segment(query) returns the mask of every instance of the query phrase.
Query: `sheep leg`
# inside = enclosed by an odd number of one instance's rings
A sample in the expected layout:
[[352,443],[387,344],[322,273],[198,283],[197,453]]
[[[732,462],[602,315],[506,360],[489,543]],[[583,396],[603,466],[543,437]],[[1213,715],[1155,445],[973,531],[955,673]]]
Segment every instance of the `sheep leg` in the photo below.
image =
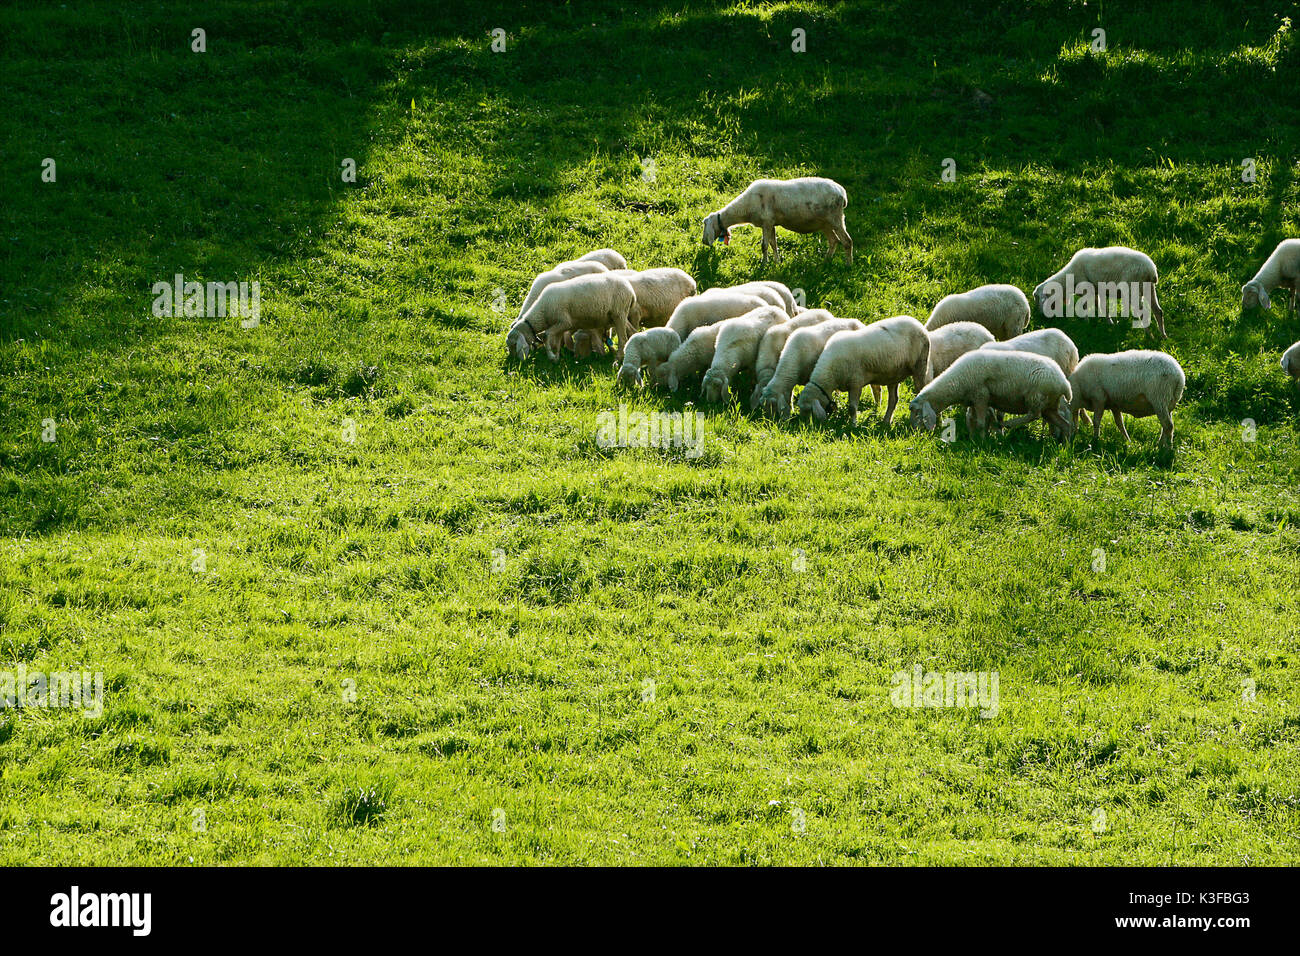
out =
[[827,244],[825,256],[827,260],[833,258],[835,250],[838,245],[838,239],[833,230],[829,227],[823,231]]
[[565,336],[573,327],[572,322],[566,317],[549,328],[546,333],[546,346],[548,355],[552,361],[558,361],[560,357],[560,350],[563,346]]
[[1099,318],[1104,316],[1107,320],[1109,324],[1115,324],[1115,319],[1111,314],[1110,304],[1108,300],[1104,300],[1099,289],[1094,293],[1095,303],[1095,308],[1094,312],[1095,316]]
[[1094,436],[1094,443],[1100,444],[1100,430],[1105,411],[1104,404],[1098,403],[1092,408]]
[[1162,427],[1159,443],[1171,447],[1173,434],[1173,424],[1171,412],[1165,408],[1156,408],[1156,414]]
[[873,409],[878,410],[882,392],[881,386],[875,384],[870,385],[874,403]]
[[779,263],[781,259],[775,228],[775,226],[767,226],[765,229],[775,262]]
[[860,397],[862,389],[862,385],[854,385],[848,389],[848,399],[850,423],[856,425]]
[[613,325],[618,337],[618,347],[615,355],[620,364],[624,357],[624,353],[629,335],[629,328],[628,311],[620,314],[615,314],[613,318]]
[[841,244],[845,249],[846,259],[846,264],[851,264],[853,256],[853,243],[851,238],[847,231],[841,217],[841,222],[838,224],[837,229],[839,233],[839,240]]
[[1130,436],[1126,429],[1121,412],[1118,408],[1112,410],[1113,419],[1126,443],[1130,441]]
[[982,434],[987,433],[987,419],[989,408],[988,401],[986,396],[981,396],[976,398],[975,402],[968,410],[971,414],[971,422],[968,422],[968,427],[973,423],[973,430]]
[[[1072,423],[1060,414],[1057,409],[1049,409],[1043,412],[1043,416],[1049,423],[1057,425],[1062,431],[1062,437],[1069,434],[1072,430]],[[1062,442],[1067,441],[1064,437],[1061,438]]]
[[1151,289],[1151,298],[1149,304],[1151,312],[1155,319],[1158,330],[1162,338],[1168,338],[1163,321],[1163,311],[1159,303],[1154,284]]
[[883,422],[887,427],[891,424],[892,418],[898,402],[898,383],[888,385],[888,400]]

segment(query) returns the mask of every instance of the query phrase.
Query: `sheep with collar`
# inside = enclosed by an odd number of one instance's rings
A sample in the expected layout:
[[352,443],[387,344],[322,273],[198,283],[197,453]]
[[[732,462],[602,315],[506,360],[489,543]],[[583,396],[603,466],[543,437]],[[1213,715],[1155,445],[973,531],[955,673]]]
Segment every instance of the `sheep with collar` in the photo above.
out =
[[[782,349],[775,369],[759,394],[753,406],[777,417],[785,418],[790,415],[792,390],[795,386],[806,384],[829,340],[838,332],[865,329],[865,325],[855,318],[832,318],[791,331]],[[871,385],[877,406],[880,398],[878,385]]]
[[754,180],[742,193],[721,209],[708,215],[703,221],[703,244],[708,247],[720,240],[729,244],[731,226],[748,223],[762,229],[763,262],[767,263],[772,255],[780,262],[776,231],[777,226],[802,234],[821,232],[827,240],[827,259],[832,256],[838,246],[843,245],[847,264],[852,262],[853,242],[845,226],[844,214],[848,201],[847,193],[843,186],[829,179],[818,177],[803,177],[789,180],[765,179]]
[[848,392],[850,422],[856,423],[858,403],[862,388],[868,385],[888,386],[889,398],[883,422],[889,426],[898,400],[898,385],[910,375],[915,389],[925,385],[929,356],[929,339],[924,327],[912,316],[897,316],[870,324],[863,329],[836,332],[828,341],[798,399],[798,407],[801,414],[811,413],[817,420],[825,420],[831,408],[833,392],[841,390]]
[[774,374],[789,336],[798,329],[823,323],[835,319],[831,312],[824,309],[806,310],[768,329],[764,335],[754,362],[756,384],[750,399],[751,410],[757,409],[762,391]]

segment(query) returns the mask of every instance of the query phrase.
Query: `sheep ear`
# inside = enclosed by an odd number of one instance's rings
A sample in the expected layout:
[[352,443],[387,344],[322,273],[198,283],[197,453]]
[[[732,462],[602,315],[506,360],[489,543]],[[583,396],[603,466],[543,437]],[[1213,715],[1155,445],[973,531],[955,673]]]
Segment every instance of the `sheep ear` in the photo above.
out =
[[1271,309],[1271,301],[1266,290],[1261,287],[1257,291],[1259,305],[1264,309],[1267,310]]
[[922,406],[922,415],[927,431],[933,431],[937,425],[937,414],[931,405],[926,401]]

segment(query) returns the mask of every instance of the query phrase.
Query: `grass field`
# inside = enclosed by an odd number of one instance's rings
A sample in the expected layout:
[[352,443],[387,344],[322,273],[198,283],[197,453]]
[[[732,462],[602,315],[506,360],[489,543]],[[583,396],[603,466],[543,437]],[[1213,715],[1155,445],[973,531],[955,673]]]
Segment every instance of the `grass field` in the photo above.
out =
[[[1239,290],[1280,239],[1300,234],[1297,4],[1101,2],[674,3],[650,13],[637,4],[212,2],[188,13],[170,6],[23,2],[0,8],[0,72],[8,96],[0,136],[0,670],[103,672],[102,717],[56,709],[0,708],[0,864],[603,863],[628,864],[1286,864],[1300,859],[1299,404],[1276,359],[1300,332],[1278,294],[1271,312],[1241,313]],[[620,249],[634,267],[682,266],[705,287],[767,276],[806,290],[808,304],[863,319],[928,312],[943,294],[1003,280],[1030,290],[1082,245],[1133,244],[1158,262],[1171,352],[1188,373],[1172,454],[1157,452],[1154,418],[1062,447],[1034,432],[947,444],[896,423],[773,424],[736,407],[704,409],[705,453],[598,447],[601,413],[691,409],[653,392],[619,394],[607,361],[506,362],[503,335],[535,273],[601,245]],[[705,251],[699,222],[757,177],[809,174],[844,183],[856,261],[824,263],[817,238],[782,233],[784,261],[762,268],[757,230]],[[179,272],[196,281],[260,281],[262,321],[153,315],[151,286]],[[892,706],[891,674],[922,669],[998,674],[999,712]],[[1065,320],[1082,353],[1153,345],[1141,329]]]

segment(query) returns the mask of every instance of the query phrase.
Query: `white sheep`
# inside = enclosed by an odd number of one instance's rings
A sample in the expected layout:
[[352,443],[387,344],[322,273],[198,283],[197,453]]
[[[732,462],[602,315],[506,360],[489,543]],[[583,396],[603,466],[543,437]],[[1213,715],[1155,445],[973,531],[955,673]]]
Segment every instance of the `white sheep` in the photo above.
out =
[[810,413],[820,421],[829,415],[834,391],[845,390],[848,394],[851,423],[856,423],[858,402],[862,388],[867,385],[888,386],[889,398],[883,422],[889,426],[898,401],[898,384],[911,375],[914,388],[924,387],[929,358],[929,338],[923,326],[911,316],[899,316],[872,323],[863,329],[837,332],[829,339],[798,399],[800,414]]
[[677,332],[684,342],[695,329],[741,315],[768,304],[764,299],[749,294],[726,291],[689,297],[679,304],[668,321],[667,326]]
[[1167,353],[1147,350],[1131,350],[1112,354],[1092,354],[1081,360],[1069,379],[1073,392],[1070,408],[1077,414],[1089,409],[1093,414],[1094,441],[1099,441],[1102,416],[1109,409],[1125,441],[1130,438],[1123,421],[1122,412],[1138,417],[1157,416],[1162,427],[1159,443],[1171,446],[1173,433],[1172,411],[1182,396],[1185,386],[1185,375],[1179,363]]
[[804,310],[804,311],[786,321],[770,327],[764,335],[754,362],[756,384],[750,399],[751,411],[758,407],[762,391],[774,374],[789,336],[798,329],[822,323],[835,318],[829,311],[822,309]]
[[[865,329],[865,325],[856,319],[846,318],[832,318],[813,325],[796,329],[790,333],[782,349],[776,368],[759,395],[757,404],[770,414],[784,418],[790,414],[793,387],[807,383],[829,339],[838,332]],[[872,389],[877,405],[879,400],[879,385],[873,385]]]
[[1287,349],[1281,359],[1280,364],[1284,372],[1288,374],[1294,379],[1300,380],[1300,342],[1297,342]]
[[551,284],[581,275],[608,271],[607,266],[597,261],[576,260],[562,263],[540,274],[533,280],[519,313],[520,317],[525,314],[545,288]]
[[1242,302],[1243,310],[1259,306],[1267,310],[1271,308],[1269,293],[1272,289],[1282,287],[1291,289],[1290,310],[1295,311],[1300,300],[1300,239],[1286,239],[1279,244],[1254,277],[1242,287]]
[[994,335],[984,326],[976,322],[956,321],[937,328],[929,332],[931,348],[928,377],[932,379],[943,373],[960,356],[981,346],[995,341]]
[[657,368],[683,343],[674,330],[666,328],[651,328],[631,335],[625,348],[623,363],[618,374],[618,383],[625,387],[639,386],[643,383],[642,371],[643,367],[653,381]]
[[833,255],[837,245],[844,245],[846,262],[852,263],[853,242],[845,226],[844,213],[848,200],[846,190],[833,180],[817,177],[805,177],[788,180],[762,179],[754,181],[737,197],[721,209],[708,215],[703,222],[703,243],[709,247],[720,239],[729,244],[731,225],[749,224],[759,227],[763,234],[763,262],[769,261],[769,251],[780,261],[776,232],[777,225],[800,234],[820,232],[828,239],[827,258]]
[[981,345],[982,350],[1022,351],[1040,355],[1056,361],[1066,376],[1071,375],[1079,363],[1079,354],[1077,348],[1068,335],[1056,328],[1046,328],[1025,333],[1003,342],[992,342]]
[[945,296],[935,307],[925,325],[926,331],[934,331],[946,325],[961,321],[973,322],[985,326],[997,339],[1009,339],[1019,334],[1027,327],[1030,317],[1029,300],[1019,288],[1005,284],[982,285],[970,291]]
[[729,396],[731,383],[738,374],[753,368],[757,352],[766,332],[774,326],[787,322],[790,317],[783,309],[771,305],[762,307],[744,315],[718,323],[718,333],[715,345],[715,353],[710,367],[704,376],[700,394],[705,401],[722,402]]
[[609,248],[602,249],[594,250],[581,257],[576,261],[596,261],[602,263],[608,270],[620,270],[629,268],[625,258],[616,250]]
[[1163,314],[1157,295],[1158,271],[1152,259],[1140,251],[1124,246],[1079,249],[1062,268],[1038,285],[1034,291],[1035,304],[1043,315],[1050,318],[1059,318],[1067,314],[1067,307],[1074,308],[1080,298],[1087,302],[1093,317],[1105,317],[1114,322],[1110,314],[1110,305],[1117,299],[1121,300],[1124,314],[1148,320],[1147,313],[1154,317],[1161,336],[1166,337]]
[[637,297],[637,304],[632,320],[637,329],[664,325],[682,301],[696,294],[696,280],[683,270],[669,267],[660,267],[640,271],[625,269],[612,270],[613,274],[622,276],[630,282]]
[[692,331],[667,360],[659,365],[655,374],[656,384],[675,393],[684,379],[708,368],[713,360],[720,325],[715,323],[699,327]]
[[[630,319],[630,326],[633,331],[643,328],[662,326],[682,300],[695,294],[696,282],[690,275],[679,269],[667,267],[644,270],[616,269],[609,272],[629,280],[637,297],[637,304]],[[580,358],[605,352],[604,341],[612,331],[608,329],[596,331],[580,330],[566,336],[565,344]]]
[[[1057,328],[1047,328],[1025,333],[1003,342],[993,342],[982,345],[982,349],[1009,351],[1021,351],[1041,355],[1054,361],[1061,367],[1063,373],[1068,377],[1078,365],[1079,357],[1077,348],[1067,334]],[[1003,414],[998,409],[996,416],[1000,428]],[[1084,423],[1088,423],[1087,412],[1082,412]],[[971,425],[969,409],[967,423]]]
[[629,334],[630,317],[636,305],[635,294],[630,283],[622,277],[606,272],[580,276],[554,283],[546,287],[527,313],[514,324],[507,336],[507,351],[521,359],[527,357],[545,332],[548,353],[553,360],[558,360],[560,347],[566,332],[576,329],[602,330],[612,326],[619,338],[618,357],[622,357]]
[[1069,403],[1071,395],[1070,383],[1057,364],[1046,357],[1026,352],[980,349],[962,355],[944,372],[918,392],[908,406],[912,426],[933,431],[937,425],[939,414],[953,404],[968,405],[968,421],[974,430],[986,429],[990,408],[1022,415],[1006,425],[1014,427],[1042,417],[1048,421],[1055,436],[1063,441],[1073,433]]

